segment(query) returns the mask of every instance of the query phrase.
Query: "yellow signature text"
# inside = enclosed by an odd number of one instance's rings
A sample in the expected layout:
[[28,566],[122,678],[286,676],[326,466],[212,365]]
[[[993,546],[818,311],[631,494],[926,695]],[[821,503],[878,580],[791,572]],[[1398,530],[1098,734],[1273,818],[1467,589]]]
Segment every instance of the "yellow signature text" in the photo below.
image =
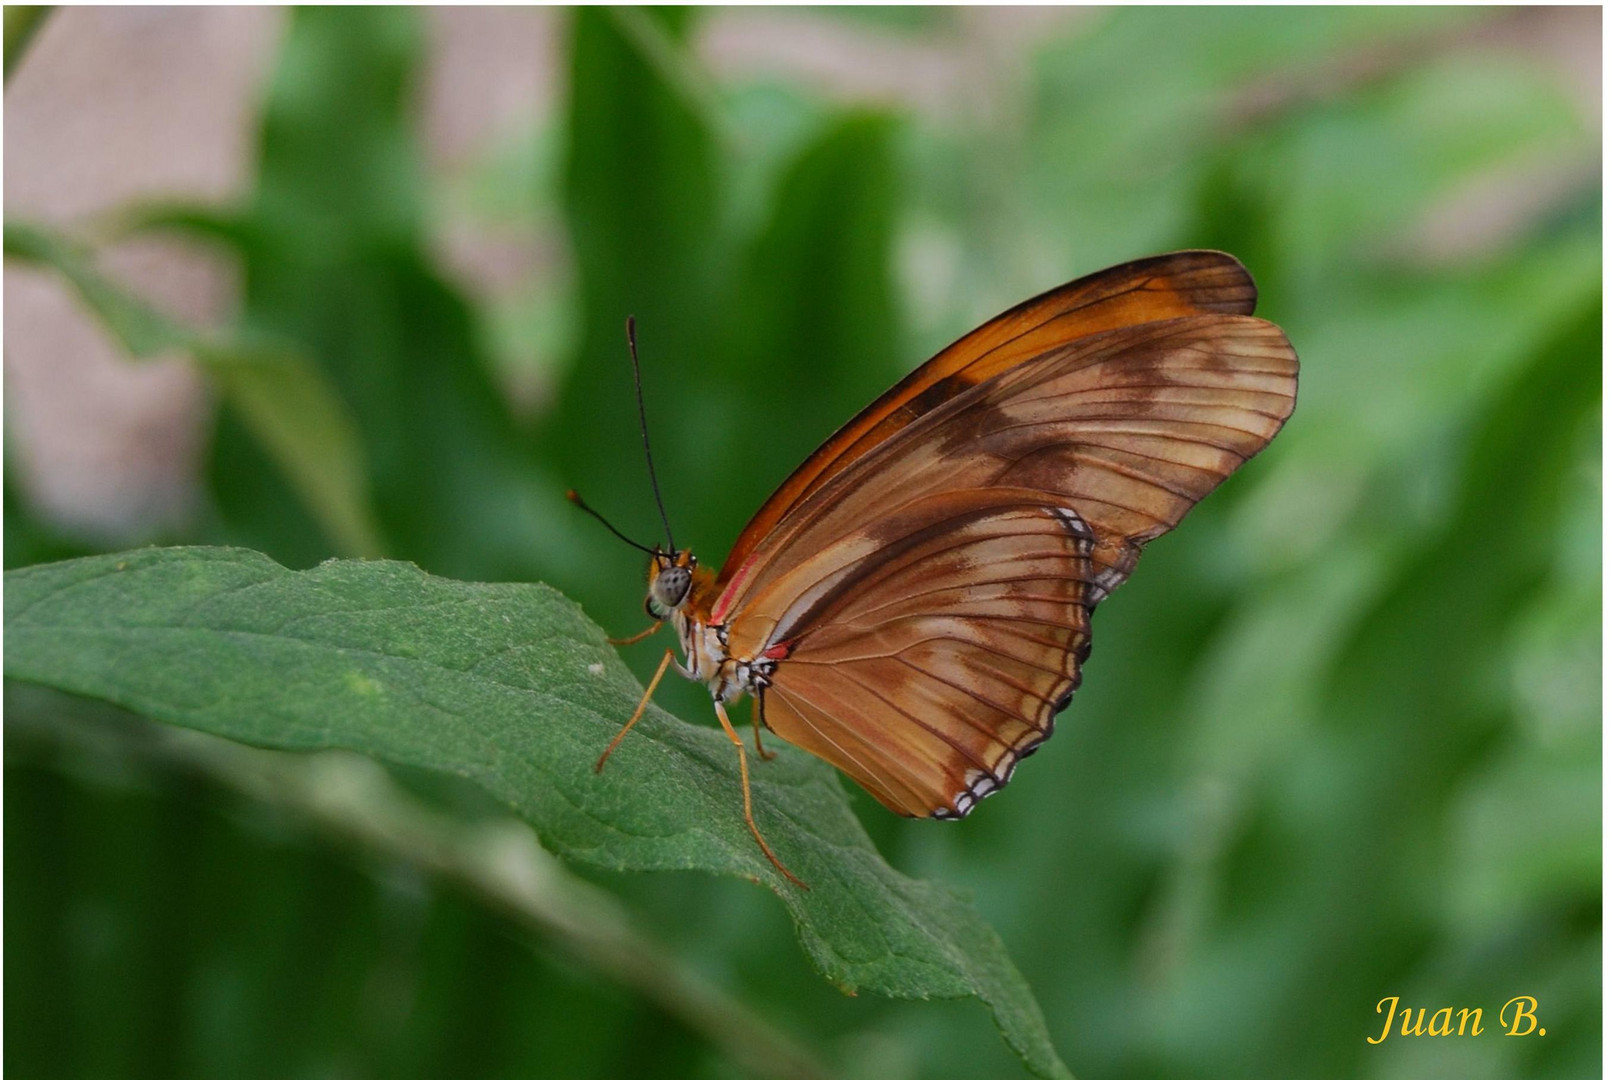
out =
[[[1369,1044],[1381,1044],[1394,1034],[1402,1036],[1443,1036],[1458,1035],[1477,1036],[1484,1033],[1484,1010],[1478,1006],[1458,1008],[1446,1006],[1433,1011],[1431,1016],[1426,1008],[1417,1008],[1414,1019],[1411,1006],[1401,1008],[1399,996],[1388,996],[1378,1001],[1375,1012],[1383,1018],[1382,1030],[1366,1039]],[[1546,1035],[1546,1030],[1537,1017],[1538,1001],[1533,996],[1522,995],[1509,1000],[1497,1011],[1496,1022],[1492,1027],[1507,1036]],[[1398,1033],[1396,1029],[1397,1013],[1399,1018]]]

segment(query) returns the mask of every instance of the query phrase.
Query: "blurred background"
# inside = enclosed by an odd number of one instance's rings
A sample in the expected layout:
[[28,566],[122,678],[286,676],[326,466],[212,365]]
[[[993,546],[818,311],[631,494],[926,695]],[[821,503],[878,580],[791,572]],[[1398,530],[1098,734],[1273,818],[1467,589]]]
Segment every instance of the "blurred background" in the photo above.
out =
[[[5,566],[158,542],[246,544],[298,568],[332,556],[387,555],[460,579],[550,581],[616,634],[641,627],[641,559],[563,501],[573,485],[632,535],[657,532],[638,447],[621,322],[636,314],[661,478],[679,539],[716,563],[755,507],[822,438],[924,357],[1006,305],[1107,264],[1179,247],[1221,247],[1244,259],[1303,362],[1298,412],[1269,450],[1148,551],[1136,576],[1100,613],[1083,690],[1037,762],[963,827],[899,820],[853,793],[867,828],[895,866],[970,889],[1029,981],[1078,1077],[1587,1077],[1600,1061],[1600,11],[1594,8],[670,9],[71,9],[45,17],[29,41],[6,11]],[[697,1030],[553,941],[531,938],[474,898],[187,771],[50,736],[52,702],[7,691],[7,705],[48,715],[7,729],[5,765],[5,1058],[16,1076],[735,1076],[741,1067]],[[735,880],[585,871],[688,971],[740,1001],[840,1076],[1019,1076],[977,1004],[846,999],[810,971],[775,900]],[[1548,1036],[1392,1040],[1370,1047],[1379,999],[1493,1009],[1520,993],[1537,997]],[[695,687],[660,696],[686,719],[704,716]]]

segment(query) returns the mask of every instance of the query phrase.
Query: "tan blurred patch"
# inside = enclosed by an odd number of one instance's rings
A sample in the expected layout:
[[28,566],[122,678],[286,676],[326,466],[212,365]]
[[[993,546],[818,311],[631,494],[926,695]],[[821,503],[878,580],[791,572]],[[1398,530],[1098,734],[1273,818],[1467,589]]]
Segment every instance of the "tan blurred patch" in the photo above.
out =
[[[219,203],[237,198],[250,180],[249,149],[258,88],[276,44],[281,13],[257,8],[66,8],[53,13],[5,92],[6,217],[79,227],[131,202],[167,199]],[[55,277],[37,271],[9,267],[5,280],[5,380],[9,446],[18,456],[11,466],[38,507],[61,524],[108,541],[139,538],[181,525],[195,508],[197,459],[205,442],[206,396],[200,381],[182,360],[131,363]],[[233,269],[216,254],[173,241],[143,240],[113,244],[100,263],[111,278],[168,312],[193,324],[216,325],[229,320],[238,292]]]

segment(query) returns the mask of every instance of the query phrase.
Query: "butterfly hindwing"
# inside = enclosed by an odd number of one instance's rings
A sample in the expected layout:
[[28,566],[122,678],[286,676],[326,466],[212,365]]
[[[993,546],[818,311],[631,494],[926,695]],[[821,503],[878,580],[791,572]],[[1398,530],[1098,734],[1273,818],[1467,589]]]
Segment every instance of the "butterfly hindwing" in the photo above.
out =
[[1037,492],[999,488],[931,498],[910,513],[876,523],[884,541],[871,547],[853,538],[843,547],[866,552],[840,568],[844,551],[828,551],[819,565],[842,585],[815,592],[806,610],[794,605],[777,628],[789,650],[765,690],[764,713],[773,730],[844,769],[893,811],[916,816],[958,817],[1007,780],[1018,761],[1050,734],[1055,706],[1073,692],[1088,645],[1092,534],[1072,511],[1049,508]]

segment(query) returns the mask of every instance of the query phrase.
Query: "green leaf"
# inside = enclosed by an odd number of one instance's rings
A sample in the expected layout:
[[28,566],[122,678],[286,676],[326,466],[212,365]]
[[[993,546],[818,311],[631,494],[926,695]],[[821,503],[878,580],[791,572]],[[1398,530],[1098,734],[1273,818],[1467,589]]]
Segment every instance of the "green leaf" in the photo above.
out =
[[652,708],[599,776],[591,764],[639,696],[639,686],[577,606],[544,585],[459,583],[429,576],[407,563],[333,561],[300,573],[238,548],[146,549],[9,572],[5,589],[6,675],[121,705],[159,720],[279,750],[352,749],[391,763],[443,771],[470,779],[531,823],[547,847],[569,858],[616,870],[701,869],[763,882],[784,900],[811,961],[846,993],[868,990],[898,998],[977,997],[989,1007],[1004,1038],[1032,1071],[1047,1078],[1069,1075],[1051,1045],[1042,1015],[996,934],[954,890],[904,877],[885,864],[859,825],[832,768],[791,750],[755,771],[756,818],[784,861],[812,886],[806,893],[787,884],[758,851],[740,816],[737,762],[725,737]]
[[[227,227],[192,218],[173,222],[207,229],[239,251],[244,266],[244,323],[294,344],[337,388],[355,416],[369,468],[375,513],[391,552],[443,574],[503,579],[539,577],[536,553],[558,545],[552,520],[565,510],[560,483],[546,483],[545,472],[495,385],[471,307],[435,263],[425,207],[426,175],[417,124],[418,87],[427,41],[420,11],[392,6],[345,10],[304,7],[291,11],[285,41],[268,87],[257,147],[259,173],[252,201]],[[273,469],[255,450],[250,411],[231,409],[221,415],[209,468],[215,500],[232,529],[231,538],[294,565],[308,565],[331,553],[307,522],[281,512],[263,494],[274,489]]]
[[334,387],[303,357],[279,347],[267,347],[235,340],[219,341],[174,322],[105,279],[93,268],[89,255],[68,240],[32,226],[7,223],[4,231],[5,255],[56,270],[75,289],[82,300],[132,357],[141,359],[172,350],[188,354],[214,382],[224,399],[238,411],[256,440],[339,550],[356,555],[378,555],[384,549],[370,515],[365,454],[352,418]]

